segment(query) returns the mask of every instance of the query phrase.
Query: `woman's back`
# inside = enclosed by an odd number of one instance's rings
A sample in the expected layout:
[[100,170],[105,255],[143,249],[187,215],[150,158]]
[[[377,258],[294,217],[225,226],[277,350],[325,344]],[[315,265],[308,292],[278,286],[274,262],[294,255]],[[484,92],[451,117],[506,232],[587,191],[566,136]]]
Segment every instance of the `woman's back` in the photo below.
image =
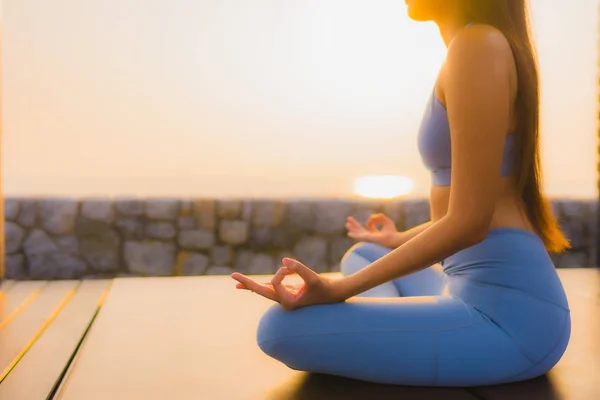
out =
[[[510,66],[511,79],[510,96],[511,120],[508,124],[509,128],[506,133],[505,152],[503,159],[502,172],[498,190],[499,192],[490,226],[490,229],[509,227],[522,229],[530,231],[534,231],[518,191],[515,176],[511,168],[514,156],[514,140],[512,136],[519,133],[514,133],[517,122],[515,110],[518,90],[517,84],[518,78],[514,58],[511,52],[504,52],[503,57]],[[439,74],[437,83],[431,99],[431,111],[436,116],[426,113],[425,118],[437,117],[437,125],[447,124],[440,129],[450,129],[445,101],[444,88],[446,81],[446,72],[448,65],[444,64]],[[431,221],[437,221],[447,214],[450,199],[451,182],[444,182],[435,185],[435,179],[432,179],[432,186],[430,191],[431,213]],[[488,25],[478,24],[470,24],[463,29],[477,30],[482,38],[491,33],[499,33],[496,29]],[[469,62],[469,60],[459,59],[455,62]],[[460,34],[453,40],[461,40]],[[450,153],[450,148],[443,150]],[[487,132],[481,132],[483,136]]]

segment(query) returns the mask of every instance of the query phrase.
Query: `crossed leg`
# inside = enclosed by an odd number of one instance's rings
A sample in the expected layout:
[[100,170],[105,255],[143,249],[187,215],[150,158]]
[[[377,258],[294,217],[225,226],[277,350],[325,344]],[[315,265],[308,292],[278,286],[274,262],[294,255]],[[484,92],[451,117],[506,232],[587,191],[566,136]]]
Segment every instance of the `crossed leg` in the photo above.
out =
[[[435,265],[420,271],[384,284],[369,290],[361,294],[360,297],[391,297],[432,296],[441,294],[446,284],[446,277],[440,265]],[[391,252],[391,249],[372,243],[358,243],[349,250],[344,256],[341,261],[341,271],[344,276],[350,275],[365,267],[371,263]]]

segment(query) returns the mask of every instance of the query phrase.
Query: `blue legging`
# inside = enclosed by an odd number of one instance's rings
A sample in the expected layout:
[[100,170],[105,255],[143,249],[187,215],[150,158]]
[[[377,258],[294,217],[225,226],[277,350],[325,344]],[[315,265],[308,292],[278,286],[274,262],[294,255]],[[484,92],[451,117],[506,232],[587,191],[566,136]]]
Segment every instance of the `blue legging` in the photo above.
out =
[[[529,379],[544,374],[554,366],[563,355],[570,337],[570,314],[566,297],[551,260],[537,235],[518,229],[504,228],[492,230],[485,240],[446,259],[443,263],[369,290],[360,296],[339,304],[312,306],[288,312],[276,304],[267,311],[259,323],[257,337],[260,348],[268,355],[297,370],[328,374],[380,383],[427,386],[472,386],[498,384]],[[351,274],[388,253],[389,249],[372,244],[361,243],[353,247],[341,260],[342,274]]]

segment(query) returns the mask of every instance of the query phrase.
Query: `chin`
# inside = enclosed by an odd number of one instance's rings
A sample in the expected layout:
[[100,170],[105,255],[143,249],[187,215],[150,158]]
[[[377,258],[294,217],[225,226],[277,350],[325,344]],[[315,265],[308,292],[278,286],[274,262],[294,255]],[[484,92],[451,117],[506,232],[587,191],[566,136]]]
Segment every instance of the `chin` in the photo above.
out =
[[426,11],[427,7],[424,0],[405,0],[407,7],[407,13],[409,18],[415,21],[424,22],[433,20],[431,13]]
[[430,19],[425,17],[419,13],[417,12],[411,12],[411,10],[409,7],[408,12],[408,16],[411,20],[419,22],[425,22],[430,20]]

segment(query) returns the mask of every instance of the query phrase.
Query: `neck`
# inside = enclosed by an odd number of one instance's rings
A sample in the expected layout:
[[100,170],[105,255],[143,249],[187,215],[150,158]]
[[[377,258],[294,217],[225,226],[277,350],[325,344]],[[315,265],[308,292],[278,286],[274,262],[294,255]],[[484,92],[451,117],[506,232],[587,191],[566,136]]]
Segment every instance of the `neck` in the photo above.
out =
[[457,18],[453,16],[445,19],[441,19],[435,22],[439,30],[446,47],[448,47],[456,34],[459,30],[463,28],[471,22],[463,18]]

